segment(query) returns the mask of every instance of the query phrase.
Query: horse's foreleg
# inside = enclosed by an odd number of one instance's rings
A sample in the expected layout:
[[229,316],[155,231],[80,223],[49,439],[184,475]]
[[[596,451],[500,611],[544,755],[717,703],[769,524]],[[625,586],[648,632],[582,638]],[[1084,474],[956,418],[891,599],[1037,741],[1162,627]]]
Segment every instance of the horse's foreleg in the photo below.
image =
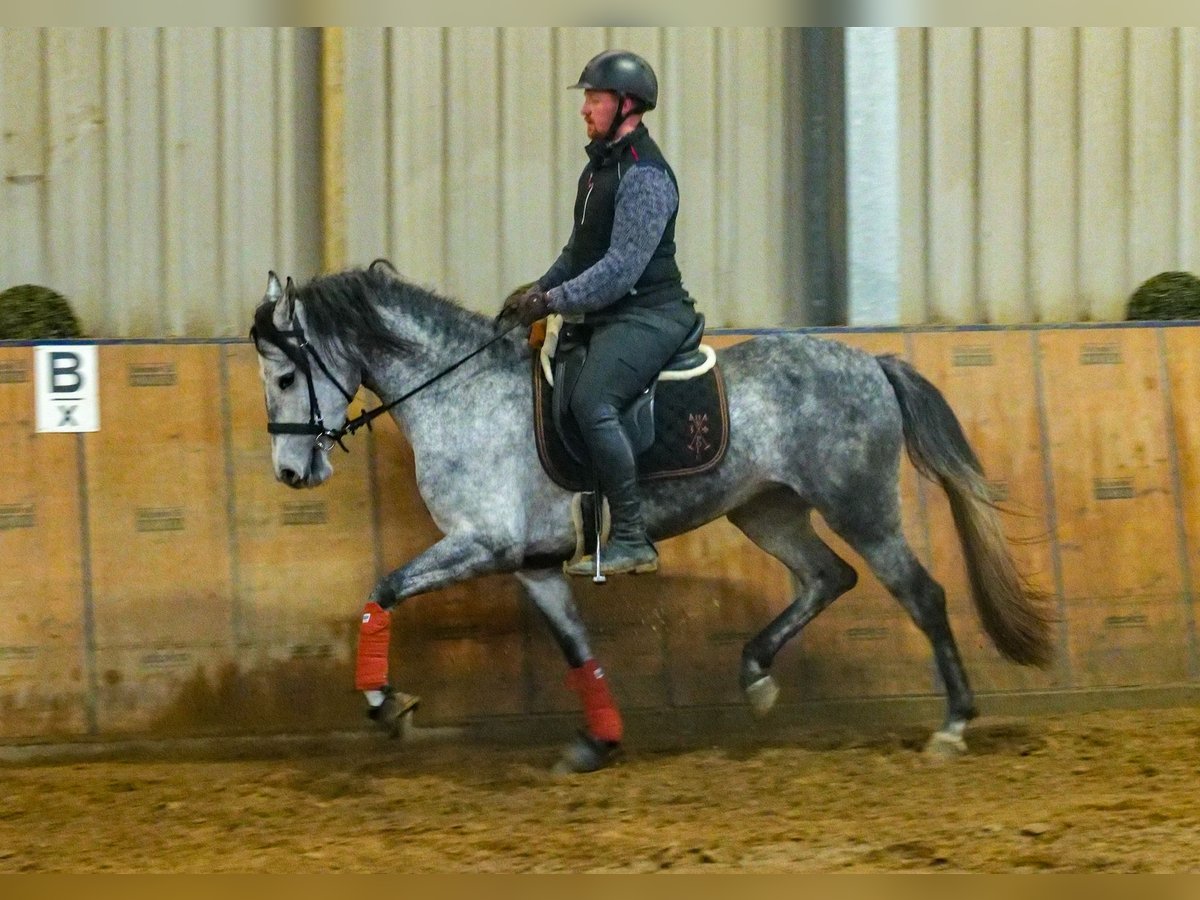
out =
[[388,663],[390,636],[390,609],[408,596],[430,591],[480,575],[501,570],[512,563],[510,555],[497,550],[470,534],[450,534],[406,565],[381,578],[363,611],[357,650],[355,684],[368,700],[370,717],[394,737],[400,733],[402,718],[416,708],[419,698],[393,691],[388,682]]
[[511,569],[515,562],[517,549],[511,546],[499,548],[493,543],[487,543],[478,535],[471,533],[449,534],[405,565],[384,576],[375,587],[370,599],[386,611],[407,597],[436,590],[477,576]]
[[591,656],[588,635],[576,609],[567,579],[558,570],[526,570],[515,573],[517,577],[572,668],[580,668]]
[[584,710],[586,728],[576,741],[569,745],[555,768],[561,772],[588,772],[603,767],[615,752],[623,735],[623,723],[610,691],[604,671],[592,656],[586,630],[577,612],[567,579],[557,570],[529,570],[516,573],[529,597],[548,626],[570,666],[566,683],[579,697]]

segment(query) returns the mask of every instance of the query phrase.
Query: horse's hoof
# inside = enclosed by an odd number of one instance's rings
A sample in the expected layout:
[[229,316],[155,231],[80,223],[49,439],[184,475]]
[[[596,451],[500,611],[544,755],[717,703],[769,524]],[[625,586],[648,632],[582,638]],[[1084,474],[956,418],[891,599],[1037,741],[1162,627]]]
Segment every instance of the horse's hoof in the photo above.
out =
[[946,761],[958,758],[967,752],[967,745],[961,734],[945,731],[938,731],[931,736],[924,749],[925,756],[934,761]]
[[557,776],[594,772],[608,765],[619,751],[619,744],[594,739],[582,732],[564,749],[561,756],[552,768],[552,773]]
[[755,715],[759,717],[764,717],[771,711],[778,697],[780,690],[774,678],[769,674],[761,677],[748,686],[744,692],[750,704]]
[[413,714],[420,704],[420,697],[397,691],[389,691],[382,704],[369,710],[368,715],[389,738],[400,738],[411,723]]

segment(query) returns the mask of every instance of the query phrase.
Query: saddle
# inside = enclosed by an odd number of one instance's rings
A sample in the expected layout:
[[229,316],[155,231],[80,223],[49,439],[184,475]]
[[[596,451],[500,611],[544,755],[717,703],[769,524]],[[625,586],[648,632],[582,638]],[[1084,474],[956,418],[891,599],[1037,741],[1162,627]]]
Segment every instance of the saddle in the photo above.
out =
[[[722,462],[728,443],[728,409],[723,380],[713,349],[701,343],[705,323],[702,315],[657,378],[621,412],[621,420],[638,460],[639,483],[679,478],[709,472]],[[593,491],[595,480],[581,434],[569,410],[571,397],[587,356],[590,327],[581,323],[566,323],[555,315],[550,321],[541,353],[534,356],[533,381],[535,436],[540,460],[549,477],[558,485],[573,492]]]

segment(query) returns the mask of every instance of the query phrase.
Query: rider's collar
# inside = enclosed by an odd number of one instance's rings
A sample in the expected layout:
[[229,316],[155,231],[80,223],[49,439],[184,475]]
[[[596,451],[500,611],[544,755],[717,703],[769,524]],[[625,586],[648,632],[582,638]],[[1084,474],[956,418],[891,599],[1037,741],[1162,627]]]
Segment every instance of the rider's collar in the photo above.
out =
[[600,166],[614,162],[628,146],[647,131],[644,123],[639,122],[633,130],[615,142],[607,143],[600,139],[595,140],[586,145],[585,149],[589,157],[595,165]]

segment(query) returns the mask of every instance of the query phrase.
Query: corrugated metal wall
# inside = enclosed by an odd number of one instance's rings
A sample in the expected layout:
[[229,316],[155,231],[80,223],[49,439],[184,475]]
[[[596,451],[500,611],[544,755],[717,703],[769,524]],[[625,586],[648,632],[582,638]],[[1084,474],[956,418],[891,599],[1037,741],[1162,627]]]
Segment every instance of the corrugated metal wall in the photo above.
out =
[[[389,255],[405,273],[482,310],[492,310],[511,286],[542,274],[568,236],[574,180],[584,160],[577,93],[564,90],[596,50],[621,45],[645,54],[660,72],[664,96],[647,121],[676,167],[683,192],[678,237],[686,282],[713,325],[771,325],[797,321],[798,260],[786,258],[787,208],[788,135],[784,31],[770,28],[351,28],[345,32],[344,117],[340,134],[321,133],[319,32],[309,29],[0,29],[0,117],[4,178],[0,186],[0,286],[30,281],[49,284],[71,295],[90,333],[100,336],[241,334],[269,266],[303,279],[321,268],[320,147],[342,138],[347,263]],[[1200,28],[992,28],[901,29],[900,35],[900,277],[903,322],[1119,319],[1129,292],[1145,278],[1172,267],[1200,271]]]
[[1122,319],[1128,295],[1145,279],[1168,268],[1200,271],[1200,173],[1200,28],[1024,28],[1020,27],[902,29],[900,46],[902,191],[902,316],[904,321],[997,322],[1099,320]]
[[0,28],[0,124],[4,133],[0,228],[0,286],[29,282],[47,284],[69,295],[88,332],[100,336],[232,335],[244,332],[253,305],[260,299],[268,267],[311,273],[319,268],[319,180],[318,31],[254,28]]
[[784,116],[781,29],[755,28],[350,28],[345,33],[345,177],[347,262],[363,264],[378,256],[389,256],[407,277],[430,284],[475,309],[494,311],[511,287],[542,275],[569,237],[576,180],[586,160],[579,92],[566,90],[594,52],[618,46],[643,54],[660,74],[660,105],[645,121],[676,170],[682,192],[677,234],[684,281],[712,325],[766,325],[783,322],[797,304],[784,296]]

